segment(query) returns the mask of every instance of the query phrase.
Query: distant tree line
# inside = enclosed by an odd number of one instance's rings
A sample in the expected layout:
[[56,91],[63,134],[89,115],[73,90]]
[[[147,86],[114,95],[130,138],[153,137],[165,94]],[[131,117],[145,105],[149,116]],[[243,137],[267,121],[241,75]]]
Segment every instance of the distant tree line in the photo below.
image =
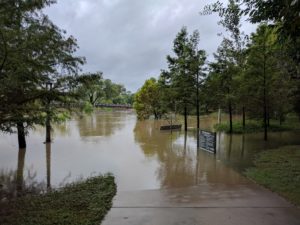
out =
[[[233,113],[242,115],[242,124],[246,127],[246,118],[261,120],[264,128],[264,140],[268,138],[268,128],[270,124],[270,119],[275,119],[282,123],[289,112],[296,112],[300,116],[300,17],[299,13],[300,1],[296,0],[280,1],[238,0],[229,0],[228,5],[218,2],[207,6],[199,13],[203,16],[210,14],[217,13],[220,18],[219,24],[226,30],[221,43],[214,55],[214,61],[207,62],[205,50],[198,50],[199,40],[199,34],[196,30],[189,36],[186,26],[182,28],[175,38],[173,45],[173,56],[167,56],[168,69],[162,71],[158,79],[152,78],[146,81],[142,88],[136,93],[134,106],[140,119],[146,119],[152,114],[159,118],[166,113],[173,112],[184,115],[184,126],[187,131],[187,116],[192,114],[197,115],[197,126],[199,130],[199,112],[207,113],[222,109],[228,113],[229,133],[233,132]],[[259,23],[256,32],[247,37],[241,30],[243,18],[253,23]]]
[[79,96],[81,100],[89,103],[90,105],[94,106],[98,103],[117,104],[127,104],[131,105],[133,102],[133,95],[129,90],[128,92],[123,85],[114,83],[109,79],[104,79],[102,72],[97,72],[95,73],[89,73],[83,74],[76,80],[79,82],[76,88],[76,92]]
[[87,102],[92,105],[99,101],[117,103],[125,103],[130,104],[132,101],[132,94],[128,92],[122,85],[115,84],[109,80],[102,77],[102,73],[88,74],[79,75],[80,68],[85,62],[85,58],[76,56],[74,54],[78,48],[77,42],[75,38],[71,36],[67,36],[65,31],[59,28],[43,13],[42,9],[56,2],[55,0],[0,0],[0,131],[9,133],[17,132],[19,145],[20,148],[26,148],[26,142],[25,137],[31,127],[38,124],[46,127],[46,142],[51,142],[51,122],[56,121],[61,121],[68,117],[68,110],[57,107],[58,103]]

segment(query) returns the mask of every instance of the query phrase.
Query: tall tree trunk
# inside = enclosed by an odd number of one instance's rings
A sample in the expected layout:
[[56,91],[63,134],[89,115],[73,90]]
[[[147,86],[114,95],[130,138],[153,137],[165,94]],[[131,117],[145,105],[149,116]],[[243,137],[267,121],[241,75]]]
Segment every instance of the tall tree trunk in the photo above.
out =
[[266,92],[266,78],[265,63],[265,59],[264,61],[263,82],[264,87],[263,92],[263,115],[264,131],[264,139],[266,142],[268,138],[267,129],[267,109]]
[[26,148],[25,130],[23,122],[18,122],[17,125],[18,140],[19,148]]
[[185,125],[184,129],[186,133],[187,131],[187,108],[188,107],[184,106],[184,127]]
[[154,110],[153,115],[154,113],[155,120],[158,120],[159,119],[158,116],[157,112]]
[[267,141],[268,137],[267,119],[268,115],[267,108],[267,101],[266,80],[266,60],[267,60],[266,56],[266,52],[265,47],[266,49],[265,43],[264,41],[263,51],[264,50],[263,67],[263,112],[264,130],[264,140]]
[[229,120],[230,126],[229,133],[232,133],[233,129],[232,124],[232,105],[230,99],[228,103],[229,116]]
[[94,100],[93,102],[94,97],[95,96],[91,95],[90,94],[89,99],[90,104],[94,106]]
[[48,143],[52,142],[51,141],[51,124],[49,115],[47,115],[46,122],[46,138],[45,142]]
[[267,130],[267,108],[265,102],[265,96],[264,99],[264,116],[263,114],[264,120],[264,140],[266,141],[268,139]]
[[243,116],[242,114],[243,118],[243,129],[245,129],[245,124],[246,126],[245,122],[246,124],[245,110],[245,106],[243,106],[242,108],[242,112]]
[[199,73],[197,73],[197,91],[196,95],[197,93],[196,100],[196,106],[197,108],[196,107],[197,113],[197,135],[198,135],[200,127],[200,116],[199,101]]
[[281,114],[280,112],[279,121],[280,126],[281,126],[283,121],[284,121],[284,117],[282,112]]

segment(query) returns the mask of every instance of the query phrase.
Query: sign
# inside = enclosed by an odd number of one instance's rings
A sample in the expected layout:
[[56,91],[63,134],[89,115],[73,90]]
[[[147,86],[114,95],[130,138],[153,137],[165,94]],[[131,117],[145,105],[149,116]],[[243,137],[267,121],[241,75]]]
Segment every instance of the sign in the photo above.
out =
[[200,148],[214,154],[216,154],[216,133],[214,132],[212,132],[200,130]]

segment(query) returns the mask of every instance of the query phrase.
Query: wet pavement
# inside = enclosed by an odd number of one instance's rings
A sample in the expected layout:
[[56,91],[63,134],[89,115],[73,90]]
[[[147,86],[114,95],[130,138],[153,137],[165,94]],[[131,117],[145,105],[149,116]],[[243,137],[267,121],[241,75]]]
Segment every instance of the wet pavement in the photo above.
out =
[[250,225],[300,225],[300,210],[289,203],[278,195],[243,178],[240,179],[244,181],[240,184],[222,184],[218,183],[212,184],[201,184],[193,187],[155,190],[135,191],[119,192],[114,200],[113,207],[102,224],[105,225],[168,225],[175,225],[179,224],[190,225]]

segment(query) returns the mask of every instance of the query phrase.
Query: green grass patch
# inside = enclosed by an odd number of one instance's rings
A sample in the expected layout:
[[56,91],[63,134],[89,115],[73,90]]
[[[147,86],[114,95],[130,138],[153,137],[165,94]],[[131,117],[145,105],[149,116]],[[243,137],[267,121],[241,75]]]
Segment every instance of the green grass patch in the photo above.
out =
[[300,206],[300,146],[286,146],[281,148],[273,150],[269,150],[259,153],[254,163],[256,167],[246,170],[245,174],[250,178],[273,191],[278,193],[283,196],[296,205]]
[[12,201],[0,203],[0,224],[3,225],[70,225],[91,225],[100,224],[106,214],[112,205],[112,199],[116,193],[116,187],[113,175],[106,175],[89,178],[86,180],[71,184],[59,190],[50,192],[44,195],[26,196],[18,198]]
[[[233,133],[239,134],[242,133],[250,133],[263,132],[264,128],[262,122],[260,121],[251,120],[247,120],[244,128],[243,125],[241,121],[233,121]],[[290,131],[295,130],[300,130],[299,122],[297,123],[285,123],[281,125],[276,121],[272,121],[269,126],[267,131],[274,132]],[[216,131],[224,132],[229,133],[230,127],[228,121],[224,123],[216,124],[214,127]]]

